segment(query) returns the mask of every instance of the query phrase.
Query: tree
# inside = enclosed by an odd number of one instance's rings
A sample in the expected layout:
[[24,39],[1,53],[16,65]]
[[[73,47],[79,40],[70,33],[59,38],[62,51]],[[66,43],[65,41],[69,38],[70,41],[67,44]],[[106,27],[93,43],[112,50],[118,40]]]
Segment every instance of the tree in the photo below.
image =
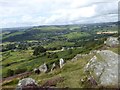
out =
[[16,48],[16,45],[14,44],[10,44],[6,45],[6,47],[7,50],[12,50]]
[[39,46],[35,48],[33,54],[33,55],[38,56],[36,55],[40,55],[40,53],[42,53],[46,52],[46,49],[44,47],[40,46]]
[[18,47],[18,49],[25,50],[29,49],[27,48],[29,47],[25,44],[19,44]]

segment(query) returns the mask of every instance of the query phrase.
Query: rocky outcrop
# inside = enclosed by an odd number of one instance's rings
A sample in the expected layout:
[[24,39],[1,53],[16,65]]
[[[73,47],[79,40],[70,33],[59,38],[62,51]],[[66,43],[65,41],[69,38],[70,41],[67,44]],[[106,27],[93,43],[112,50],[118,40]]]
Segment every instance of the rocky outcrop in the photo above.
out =
[[21,80],[18,82],[18,84],[16,90],[38,90],[38,85],[35,81],[34,79],[30,78],[25,78]]
[[110,37],[103,43],[111,47],[114,46],[118,45],[119,43],[118,38],[116,37]]
[[92,58],[91,59],[87,64],[84,69],[86,71],[84,72],[89,72],[93,74],[97,80],[97,83],[98,81],[99,85],[106,86],[118,86],[118,59],[119,61],[118,57],[119,55],[111,51],[107,50],[103,50],[101,51],[97,51],[95,56]]
[[33,70],[35,74],[40,74],[40,70],[36,68]]
[[39,67],[40,72],[45,72],[43,73],[47,72],[48,69],[46,64],[45,63]]
[[61,58],[59,61],[60,68],[62,68],[64,65],[64,60]]

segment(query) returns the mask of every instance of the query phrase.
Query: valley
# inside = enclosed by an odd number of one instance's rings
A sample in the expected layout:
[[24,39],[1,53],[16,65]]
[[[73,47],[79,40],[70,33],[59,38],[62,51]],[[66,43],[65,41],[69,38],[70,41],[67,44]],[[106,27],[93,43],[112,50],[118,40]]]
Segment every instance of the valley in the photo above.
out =
[[[2,76],[3,82],[2,84],[3,88],[10,87],[16,88],[18,81],[22,79],[27,77],[35,79],[36,81],[40,86],[48,87],[67,88],[65,87],[72,88],[78,88],[95,87],[99,87],[99,85],[91,85],[90,86],[88,82],[86,82],[85,78],[90,76],[90,74],[84,72],[84,69],[88,62],[96,55],[97,55],[101,62],[102,61],[101,57],[104,59],[110,59],[109,56],[103,55],[103,53],[99,53],[97,54],[96,51],[107,50],[110,52],[112,52],[110,56],[114,58],[113,54],[118,55],[120,54],[118,50],[120,47],[119,43],[113,41],[108,41],[110,42],[106,45],[105,41],[112,40],[107,38],[113,37],[118,38],[119,41],[118,24],[117,22],[112,22],[110,23],[104,23],[106,24],[100,23],[96,24],[76,25],[64,25],[38,26],[22,29],[17,28],[13,30],[5,29],[7,30],[3,31],[2,37],[2,44],[0,44],[1,48],[2,46],[1,52],[2,58],[0,61],[0,65],[2,66],[0,74]],[[47,72],[38,74],[34,73],[34,69],[44,64],[45,62],[47,66]],[[65,64],[61,70],[59,67],[59,61],[61,58],[63,59]],[[55,78],[55,85],[49,85],[45,83],[48,81],[54,81]],[[19,77],[19,75],[29,72],[28,73],[30,72],[30,76],[29,74],[22,77]],[[55,63],[56,67],[56,69],[52,71],[51,70],[53,63]],[[56,81],[56,78],[58,78],[60,77],[64,78],[63,81],[59,80]],[[11,77],[13,79],[8,79]],[[97,83],[100,83],[97,81],[96,79]],[[113,61],[108,62],[109,63]]]

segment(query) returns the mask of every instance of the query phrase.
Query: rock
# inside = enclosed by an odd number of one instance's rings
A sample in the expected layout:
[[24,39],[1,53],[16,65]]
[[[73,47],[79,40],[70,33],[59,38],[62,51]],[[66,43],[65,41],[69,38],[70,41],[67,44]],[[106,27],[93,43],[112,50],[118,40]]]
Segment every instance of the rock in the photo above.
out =
[[38,85],[35,81],[34,79],[30,78],[25,78],[21,80],[18,82],[18,84],[16,90],[38,90]]
[[40,70],[36,68],[34,69],[34,73],[39,74],[40,74]]
[[47,72],[48,68],[47,70],[47,65],[45,63],[39,67],[40,72],[45,72],[43,73]]
[[55,70],[56,65],[54,62],[51,69],[52,72],[53,70],[54,68]]
[[97,86],[97,81],[93,78],[95,77],[89,77],[87,81],[92,85],[90,86]]
[[93,73],[98,80],[99,81],[99,85],[104,86],[118,86],[118,59],[119,55],[109,50],[102,50],[98,52],[97,51],[97,56],[95,56],[89,61],[85,67],[86,68],[83,70],[88,71],[92,73]]
[[119,43],[118,38],[116,37],[110,37],[103,43],[111,47],[114,46],[118,45]]
[[59,61],[60,68],[62,68],[64,65],[64,60],[61,58]]
[[97,57],[95,55],[87,64],[85,68],[85,72],[90,70],[94,68],[93,67],[96,63],[96,61]]
[[82,54],[81,57],[84,57],[88,55],[89,54]]

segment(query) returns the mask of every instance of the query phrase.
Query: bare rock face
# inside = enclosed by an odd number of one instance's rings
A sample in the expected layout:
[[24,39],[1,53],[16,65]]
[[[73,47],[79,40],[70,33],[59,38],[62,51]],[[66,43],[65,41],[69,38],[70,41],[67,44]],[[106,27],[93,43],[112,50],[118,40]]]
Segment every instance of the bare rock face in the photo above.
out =
[[45,63],[39,67],[40,72],[45,72],[43,73],[47,72],[48,68],[47,70],[47,65]]
[[111,46],[115,46],[119,44],[118,38],[116,37],[109,37],[104,43],[107,45],[113,47]]
[[119,55],[109,50],[101,50],[103,51],[98,51],[96,55],[89,61],[85,67],[86,68],[83,70],[88,71],[90,72],[95,74],[93,75],[97,76],[96,77],[99,83],[99,85],[106,86],[118,86],[118,64],[119,58],[118,60]]
[[30,78],[25,78],[21,80],[20,80],[17,86],[16,90],[38,90],[38,85],[35,81],[34,79]]

